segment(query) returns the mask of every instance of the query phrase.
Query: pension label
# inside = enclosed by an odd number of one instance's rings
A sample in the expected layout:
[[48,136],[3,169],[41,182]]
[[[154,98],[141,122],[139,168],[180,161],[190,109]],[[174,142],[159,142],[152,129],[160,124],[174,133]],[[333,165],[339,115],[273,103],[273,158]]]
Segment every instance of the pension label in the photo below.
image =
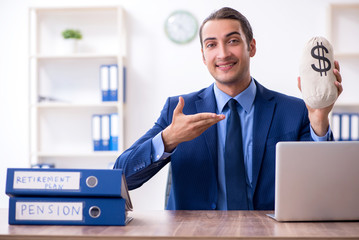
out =
[[46,220],[67,221],[83,221],[83,202],[31,202],[33,201],[25,202],[20,201],[16,203],[16,209],[15,220]]

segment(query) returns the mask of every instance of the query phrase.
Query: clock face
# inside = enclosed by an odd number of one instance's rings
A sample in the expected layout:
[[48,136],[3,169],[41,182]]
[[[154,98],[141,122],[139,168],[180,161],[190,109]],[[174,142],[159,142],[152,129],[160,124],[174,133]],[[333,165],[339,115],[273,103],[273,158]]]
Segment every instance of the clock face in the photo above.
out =
[[171,14],[167,19],[165,23],[165,31],[170,40],[171,40],[176,43],[180,44],[184,44],[189,42],[194,39],[197,33],[198,26],[196,18],[190,13],[189,12],[180,10],[181,11],[176,11]]

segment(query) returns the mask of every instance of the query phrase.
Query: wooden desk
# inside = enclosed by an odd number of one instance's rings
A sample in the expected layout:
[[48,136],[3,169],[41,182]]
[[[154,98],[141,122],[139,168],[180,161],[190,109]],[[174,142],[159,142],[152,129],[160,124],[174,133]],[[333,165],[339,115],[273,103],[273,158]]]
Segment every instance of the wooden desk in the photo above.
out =
[[243,238],[266,239],[276,239],[280,238],[285,239],[291,238],[304,239],[317,238],[328,239],[359,238],[359,222],[342,222],[280,223],[264,215],[269,212],[255,211],[248,212],[244,211],[135,211],[130,213],[134,218],[126,227],[104,226],[52,226],[8,225],[7,214],[7,209],[0,209],[0,239],[30,239],[35,240],[54,239],[58,240],[63,239],[69,240],[74,239],[152,239],[160,238],[161,240],[168,239],[238,239]]

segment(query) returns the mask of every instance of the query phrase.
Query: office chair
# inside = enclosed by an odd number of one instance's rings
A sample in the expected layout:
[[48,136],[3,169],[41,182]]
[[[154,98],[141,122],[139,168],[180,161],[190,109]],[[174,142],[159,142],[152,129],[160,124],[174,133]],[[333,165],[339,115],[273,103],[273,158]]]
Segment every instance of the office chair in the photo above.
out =
[[171,189],[172,177],[171,163],[169,163],[168,174],[166,188],[165,196],[165,200],[164,209],[166,209],[167,205],[170,192]]

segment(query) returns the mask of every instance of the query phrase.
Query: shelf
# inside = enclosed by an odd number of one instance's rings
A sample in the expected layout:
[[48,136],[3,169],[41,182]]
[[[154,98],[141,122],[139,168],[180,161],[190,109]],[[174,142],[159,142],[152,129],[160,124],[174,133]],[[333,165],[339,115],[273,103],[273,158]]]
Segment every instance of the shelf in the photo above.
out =
[[30,154],[33,156],[37,155],[38,157],[49,158],[79,158],[96,157],[94,158],[109,157],[118,157],[120,154],[120,152],[116,151],[100,151],[96,152],[92,152],[74,153],[66,153],[46,152],[42,152],[34,153]]
[[51,12],[64,12],[66,13],[72,11],[80,11],[78,10],[85,11],[114,11],[112,10],[119,7],[116,5],[112,6],[89,6],[83,7],[79,6],[75,7],[57,7],[59,8],[40,7],[30,8],[30,10],[35,10],[39,13],[44,12],[46,13]]
[[56,59],[94,59],[111,58],[115,59],[119,56],[112,54],[105,54],[83,53],[78,53],[76,54],[66,54],[62,55],[58,54],[45,54],[31,55],[30,58],[33,59],[45,60]]
[[355,9],[359,9],[359,5],[354,3],[334,3],[330,5],[332,6],[330,7],[332,7],[333,11],[336,10],[342,10]]
[[121,106],[119,102],[113,102],[93,103],[77,103],[79,104],[73,103],[68,103],[50,102],[46,102],[48,103],[43,103],[33,104],[32,107],[36,107],[40,109],[44,109],[63,108],[96,108],[113,107],[113,108]]
[[338,103],[340,104],[335,104],[333,108],[333,112],[346,112],[359,113],[359,104],[350,103],[348,104],[344,104]]
[[344,53],[334,53],[334,57],[339,58],[359,58],[359,53],[346,53],[342,52]]

